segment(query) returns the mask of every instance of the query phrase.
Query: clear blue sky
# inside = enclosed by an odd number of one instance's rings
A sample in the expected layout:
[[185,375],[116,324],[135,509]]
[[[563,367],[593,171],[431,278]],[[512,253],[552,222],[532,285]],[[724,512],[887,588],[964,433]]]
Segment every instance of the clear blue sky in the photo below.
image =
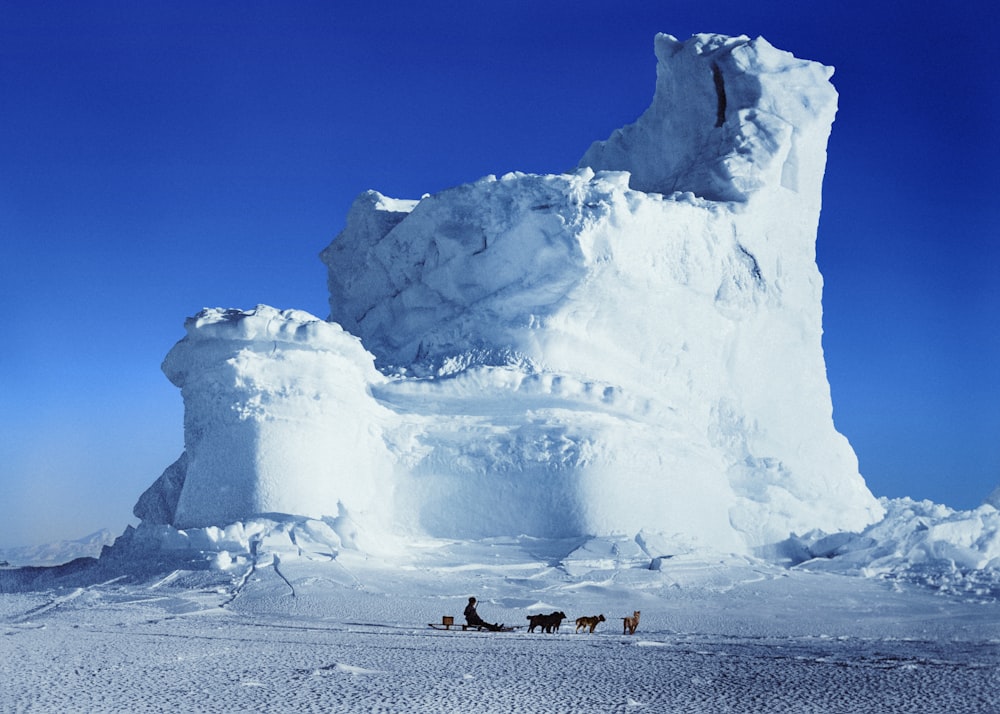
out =
[[875,495],[924,497],[959,508],[975,507],[1000,481],[1000,223],[996,24],[991,2],[646,2],[577,0],[562,2],[18,2],[0,0],[0,299],[4,318],[0,370],[0,548],[86,534],[103,526],[121,531],[138,496],[182,451],[182,397],[158,369],[163,356],[183,334],[183,320],[204,306],[250,307],[260,302],[327,315],[325,272],[316,255],[339,230],[353,197],[369,187],[405,199],[508,170],[548,173],[571,169],[592,141],[635,119],[649,105],[654,83],[653,35],[660,30],[684,38],[696,32],[761,35],[781,49],[834,66],[841,107],[831,137],[817,257],[824,277],[824,342],[836,424],[856,448],[863,473]]

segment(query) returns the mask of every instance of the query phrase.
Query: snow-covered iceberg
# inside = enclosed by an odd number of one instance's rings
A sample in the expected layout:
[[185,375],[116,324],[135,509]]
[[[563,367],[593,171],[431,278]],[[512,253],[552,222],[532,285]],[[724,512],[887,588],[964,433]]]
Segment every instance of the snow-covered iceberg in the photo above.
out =
[[143,496],[135,511],[144,521],[180,527],[220,525],[266,513],[352,518],[363,527],[462,538],[524,534],[549,537],[654,532],[701,547],[740,552],[788,538],[790,532],[861,530],[884,511],[863,483],[852,448],[835,429],[822,349],[822,281],[814,256],[828,137],[838,102],[828,68],[777,50],[762,39],[700,34],[683,43],[663,34],[656,39],[658,78],[652,105],[636,122],[589,148],[576,171],[565,174],[492,176],[411,202],[367,191],[353,203],[343,231],[320,256],[329,268],[330,323],[295,310],[207,310],[187,322],[188,335],[172,350],[163,367],[185,399],[185,453]]
[[384,380],[357,338],[305,312],[260,306],[251,311],[206,309],[186,322],[187,336],[171,349],[162,366],[167,377],[182,390],[185,406],[185,452],[141,497],[134,510],[142,521],[185,528],[228,524],[253,515],[273,513],[318,517],[342,515],[344,501],[384,523],[392,468],[380,429],[389,413],[370,396],[369,385]]

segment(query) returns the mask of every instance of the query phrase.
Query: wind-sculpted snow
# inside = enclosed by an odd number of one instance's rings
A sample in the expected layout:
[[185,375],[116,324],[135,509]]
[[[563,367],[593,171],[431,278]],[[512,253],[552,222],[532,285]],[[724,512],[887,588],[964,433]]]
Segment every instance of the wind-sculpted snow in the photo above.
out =
[[[615,712],[916,712],[955,714],[993,712],[1000,665],[998,604],[973,603],[878,581],[785,569],[743,557],[676,553],[654,571],[635,558],[644,548],[631,539],[492,539],[479,542],[419,541],[402,557],[377,558],[341,547],[335,557],[308,547],[297,553],[288,533],[313,544],[330,532],[302,522],[261,529],[263,523],[245,524],[243,533],[204,530],[232,547],[245,536],[270,540],[268,559],[235,563],[225,570],[170,569],[71,583],[39,593],[9,593],[0,598],[2,709],[19,712],[168,711]],[[477,596],[482,616],[521,628],[509,633],[434,631],[426,625],[448,614],[459,617],[469,594]],[[556,634],[526,632],[527,614],[563,610],[570,618]],[[606,615],[593,634],[574,632],[575,617]],[[621,617],[637,609],[643,614],[635,635],[622,635]]]
[[882,508],[865,486],[849,443],[835,430],[822,350],[821,282],[814,251],[827,139],[837,103],[830,69],[774,49],[764,40],[699,34],[684,43],[662,34],[656,40],[658,80],[652,104],[638,121],[591,148],[573,174],[491,176],[415,200],[392,199],[368,190],[354,202],[342,232],[321,255],[329,269],[330,323],[298,311],[211,309],[189,320],[187,336],[169,353],[163,368],[185,399],[185,453],[140,500],[135,513],[145,521],[179,527],[218,525],[269,513],[352,518],[371,533],[384,529],[456,539],[523,534],[552,538],[652,530],[692,544],[736,552],[784,540],[791,532],[860,530],[880,517]]

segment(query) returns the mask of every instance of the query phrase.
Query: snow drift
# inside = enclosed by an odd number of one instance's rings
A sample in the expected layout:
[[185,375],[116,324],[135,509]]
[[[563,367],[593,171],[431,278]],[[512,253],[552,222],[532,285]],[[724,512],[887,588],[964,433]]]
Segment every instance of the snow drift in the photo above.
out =
[[207,310],[187,322],[188,335],[169,354],[163,368],[185,399],[185,453],[141,498],[135,513],[145,522],[175,527],[220,526],[268,512],[352,519],[364,529],[381,531],[390,518],[399,531],[458,538],[516,535],[563,537],[658,531],[673,542],[739,552],[784,540],[793,532],[860,530],[880,517],[884,509],[865,486],[849,442],[835,430],[822,350],[822,282],[814,251],[827,139],[838,102],[828,68],[775,49],[762,39],[700,34],[683,43],[661,34],[656,39],[658,78],[652,105],[637,121],[590,147],[573,174],[489,177],[410,202],[367,191],[353,203],[343,231],[320,256],[329,268],[330,323],[294,310]]

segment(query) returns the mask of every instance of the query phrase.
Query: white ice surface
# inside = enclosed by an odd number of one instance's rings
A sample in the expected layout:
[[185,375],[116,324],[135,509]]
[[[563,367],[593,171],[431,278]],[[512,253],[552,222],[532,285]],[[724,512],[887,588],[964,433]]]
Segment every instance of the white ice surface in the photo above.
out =
[[[922,712],[926,714],[998,711],[995,698],[1000,679],[1000,604],[947,597],[893,581],[789,570],[744,557],[673,556],[651,571],[633,541],[546,540],[522,538],[459,543],[439,540],[411,543],[406,560],[377,558],[348,550],[324,555],[271,544],[257,559],[220,570],[155,569],[145,574],[66,575],[41,591],[0,595],[0,710],[23,712],[165,711],[388,712]],[[477,595],[484,618],[523,626],[513,633],[443,632],[427,627],[449,613],[459,619],[468,595]],[[526,614],[561,608],[571,618],[556,635],[525,632]],[[594,634],[574,634],[573,618],[604,613],[607,619]],[[635,636],[622,635],[620,617],[638,609],[643,614]]]

